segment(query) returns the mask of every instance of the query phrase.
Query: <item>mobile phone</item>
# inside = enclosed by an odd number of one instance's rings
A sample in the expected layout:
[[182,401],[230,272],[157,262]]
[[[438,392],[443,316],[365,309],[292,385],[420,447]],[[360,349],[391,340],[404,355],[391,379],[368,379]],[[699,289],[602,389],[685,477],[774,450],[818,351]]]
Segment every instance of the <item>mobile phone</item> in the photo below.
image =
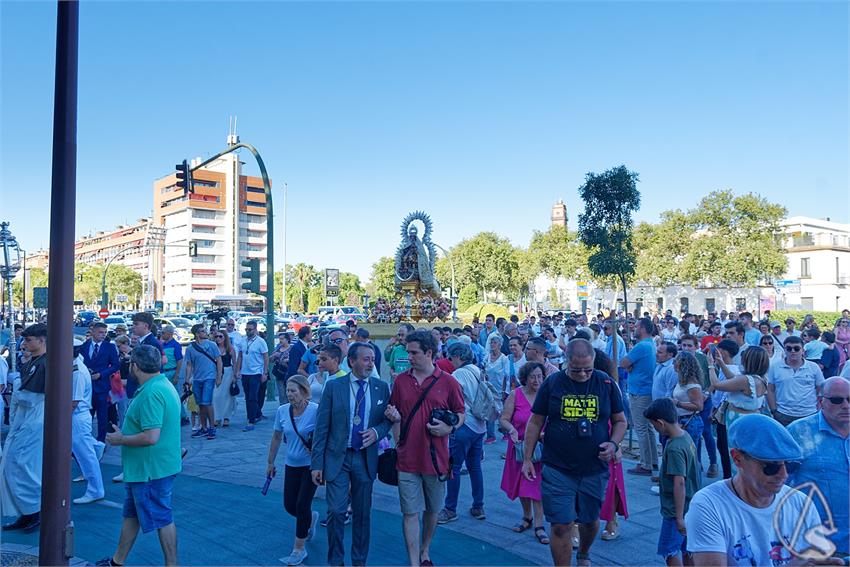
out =
[[267,495],[273,477],[270,475],[268,475],[264,484],[261,491],[262,495]]
[[716,355],[717,348],[715,344],[714,343],[710,343],[712,344],[709,344],[709,350],[712,356],[712,357]]

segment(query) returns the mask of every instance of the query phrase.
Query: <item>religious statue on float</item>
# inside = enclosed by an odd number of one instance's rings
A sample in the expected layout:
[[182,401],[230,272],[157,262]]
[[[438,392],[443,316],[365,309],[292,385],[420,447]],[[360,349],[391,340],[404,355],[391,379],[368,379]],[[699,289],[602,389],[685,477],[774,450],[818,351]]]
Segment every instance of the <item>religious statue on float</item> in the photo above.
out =
[[[431,240],[432,225],[430,217],[422,211],[415,211],[407,216],[402,223],[401,228],[402,241],[397,250],[395,257],[395,287],[397,291],[410,291],[418,295],[440,296],[440,287],[435,275],[436,249]],[[424,233],[421,240],[418,235],[418,228],[412,223],[418,219],[424,226]]]

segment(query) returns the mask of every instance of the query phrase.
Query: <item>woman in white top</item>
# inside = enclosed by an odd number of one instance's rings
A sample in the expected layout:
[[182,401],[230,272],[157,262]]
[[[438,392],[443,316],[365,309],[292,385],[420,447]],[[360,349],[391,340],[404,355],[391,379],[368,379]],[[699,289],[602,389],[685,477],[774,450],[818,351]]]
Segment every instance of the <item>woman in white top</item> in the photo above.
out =
[[[493,384],[501,394],[502,402],[506,399],[510,391],[509,386],[506,393],[506,381],[509,380],[510,372],[510,366],[508,358],[501,351],[502,342],[503,340],[501,334],[496,331],[488,335],[487,344],[489,348],[484,360],[484,369],[485,379]],[[496,442],[495,433],[495,421],[488,421],[486,429],[487,434],[484,443],[488,444]]]
[[701,370],[697,360],[692,353],[685,351],[680,351],[674,362],[674,367],[679,378],[673,391],[672,396],[677,412],[679,424],[691,437],[695,446],[699,446],[699,442],[703,429],[703,422],[699,415],[703,408],[705,397],[702,391],[701,376]]
[[[726,392],[727,407],[724,413],[718,412],[718,432],[723,429],[724,435],[729,426],[741,415],[761,412],[764,405],[765,395],[767,388],[767,380],[766,376],[770,365],[770,359],[766,350],[760,346],[752,346],[741,352],[742,373],[731,377],[725,362],[719,355],[709,359],[709,377],[711,381],[710,391],[719,391]],[[726,380],[720,381],[717,376],[716,366],[719,366],[726,376]],[[734,475],[734,465],[730,463],[730,473]],[[721,458],[725,457],[721,451]]]
[[304,543],[312,538],[318,522],[318,513],[311,510],[312,502],[317,486],[313,483],[310,470],[312,441],[317,419],[318,405],[310,400],[311,392],[305,376],[297,374],[288,378],[286,388],[286,393],[289,403],[280,406],[277,411],[274,424],[274,431],[268,455],[267,476],[272,478],[276,473],[275,460],[282,440],[286,445],[285,468],[283,497],[285,510],[296,519],[296,535],[293,549],[289,556],[280,559],[285,565],[300,565],[308,555]]

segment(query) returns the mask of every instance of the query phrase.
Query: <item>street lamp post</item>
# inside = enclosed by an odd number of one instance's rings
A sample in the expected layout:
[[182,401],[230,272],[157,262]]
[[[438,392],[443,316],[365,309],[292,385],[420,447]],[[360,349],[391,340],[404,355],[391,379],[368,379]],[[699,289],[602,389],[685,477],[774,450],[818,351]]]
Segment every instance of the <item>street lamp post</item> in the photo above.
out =
[[287,300],[286,268],[287,250],[287,200],[288,184],[284,182],[283,197],[283,218],[284,222],[283,231],[283,256],[282,279],[282,298],[281,300],[282,312],[287,312],[287,306],[286,304]]
[[16,354],[15,350],[16,344],[13,331],[15,322],[14,317],[13,286],[13,281],[17,273],[20,269],[20,254],[21,252],[16,239],[8,228],[10,223],[3,221],[0,225],[0,246],[2,246],[4,264],[0,268],[0,274],[5,282],[8,300],[7,302],[8,310],[8,328],[10,335],[9,345],[10,355],[9,362],[10,370],[13,374],[17,372],[16,363]]

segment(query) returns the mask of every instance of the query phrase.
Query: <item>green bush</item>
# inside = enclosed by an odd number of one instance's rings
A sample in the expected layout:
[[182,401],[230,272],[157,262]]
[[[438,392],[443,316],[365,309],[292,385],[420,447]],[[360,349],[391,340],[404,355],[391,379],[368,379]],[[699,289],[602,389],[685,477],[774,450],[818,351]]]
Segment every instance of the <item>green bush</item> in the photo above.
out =
[[478,294],[475,286],[465,286],[460,291],[457,302],[458,310],[462,312],[465,311],[476,303],[478,299]]
[[486,314],[493,314],[496,318],[503,317],[508,320],[511,314],[505,307],[497,304],[487,303],[475,303],[463,311],[463,315],[468,316],[470,320],[477,315],[483,324]]
[[809,312],[798,310],[776,310],[771,312],[771,320],[780,322],[784,326],[784,322],[789,316],[797,322],[798,328],[807,314],[811,314],[814,318],[818,326],[821,331],[827,330],[831,331],[834,327],[836,322],[841,316],[841,312],[833,312],[815,311]]

